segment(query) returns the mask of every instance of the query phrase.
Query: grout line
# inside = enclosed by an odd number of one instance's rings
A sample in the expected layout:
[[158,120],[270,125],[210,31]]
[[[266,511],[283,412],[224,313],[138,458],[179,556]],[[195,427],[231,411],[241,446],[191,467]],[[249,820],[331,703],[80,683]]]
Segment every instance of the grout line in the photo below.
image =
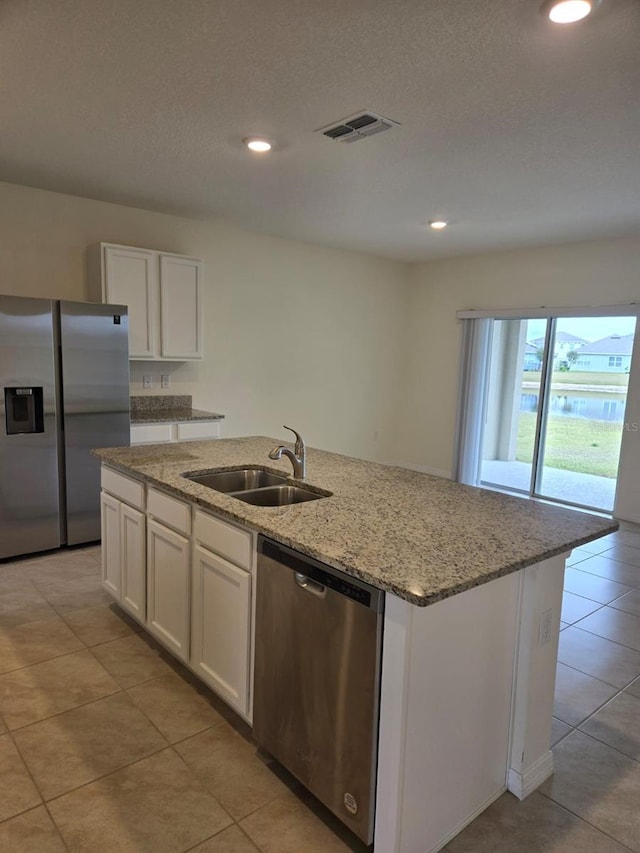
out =
[[538,787],[537,792],[539,793],[550,801],[555,805],[573,816],[583,823],[591,828],[600,835],[608,839],[621,847],[625,850],[631,851],[631,853],[635,853],[635,851],[618,839],[606,832],[598,826],[576,812],[572,811],[569,807],[557,801],[549,794],[547,794]]

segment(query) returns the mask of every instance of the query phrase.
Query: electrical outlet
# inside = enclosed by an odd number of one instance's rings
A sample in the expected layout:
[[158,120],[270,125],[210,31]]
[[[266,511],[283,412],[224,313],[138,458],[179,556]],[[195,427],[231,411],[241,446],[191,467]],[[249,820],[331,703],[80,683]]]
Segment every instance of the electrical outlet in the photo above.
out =
[[550,608],[540,614],[539,631],[539,638],[538,645],[542,646],[550,642],[551,638],[553,614],[553,610]]
[[166,389],[170,387],[170,375],[168,374],[161,374],[161,388]]
[[153,379],[151,375],[143,375],[143,389],[151,389],[153,385]]

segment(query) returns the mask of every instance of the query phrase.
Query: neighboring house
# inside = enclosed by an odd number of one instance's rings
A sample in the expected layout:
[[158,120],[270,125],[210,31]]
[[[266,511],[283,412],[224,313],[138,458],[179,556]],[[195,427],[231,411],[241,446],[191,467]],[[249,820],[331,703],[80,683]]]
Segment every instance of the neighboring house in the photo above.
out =
[[540,371],[542,364],[541,360],[539,356],[541,349],[531,344],[526,342],[524,353],[524,361],[523,363],[525,371]]
[[[556,370],[561,361],[566,361],[567,353],[573,351],[581,351],[584,346],[588,344],[586,340],[564,331],[558,331],[555,336],[555,340],[553,360],[553,366]],[[545,338],[541,337],[530,342],[533,347],[542,349],[545,344]]]
[[630,371],[634,334],[626,335],[612,335],[581,347],[575,369],[590,372],[628,373]]

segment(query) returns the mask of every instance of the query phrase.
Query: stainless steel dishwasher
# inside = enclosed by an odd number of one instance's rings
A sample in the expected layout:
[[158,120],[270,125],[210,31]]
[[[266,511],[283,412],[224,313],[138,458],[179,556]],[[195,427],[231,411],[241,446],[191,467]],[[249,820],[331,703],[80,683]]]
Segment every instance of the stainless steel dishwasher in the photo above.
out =
[[277,760],[367,844],[372,842],[375,800],[382,622],[385,593],[260,535],[258,543],[256,634],[253,734],[257,743]]

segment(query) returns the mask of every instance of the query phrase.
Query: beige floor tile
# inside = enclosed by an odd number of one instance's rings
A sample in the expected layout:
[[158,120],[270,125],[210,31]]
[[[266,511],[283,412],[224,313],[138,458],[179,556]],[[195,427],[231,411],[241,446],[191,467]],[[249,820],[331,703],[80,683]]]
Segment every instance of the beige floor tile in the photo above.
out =
[[616,609],[640,616],[640,589],[636,589],[611,602],[609,606]]
[[42,799],[35,786],[9,734],[0,736],[0,822],[41,804]]
[[189,853],[259,853],[258,849],[251,841],[238,825],[234,825],[193,848]]
[[17,731],[14,736],[22,756],[45,799],[50,799],[166,748],[167,742],[147,719],[133,704],[126,694],[120,693],[63,713]]
[[5,822],[0,824],[0,849],[6,853],[65,853],[66,849],[55,826],[43,805]]
[[92,651],[105,668],[122,687],[130,687],[162,676],[171,674],[173,670],[163,659],[157,649],[153,647],[144,635],[135,634],[93,647]]
[[640,678],[637,678],[627,687],[625,692],[629,693],[632,695],[640,697]]
[[12,627],[49,618],[53,618],[57,615],[55,611],[34,587],[32,591],[20,590],[9,592],[0,593],[0,630],[4,627]]
[[63,619],[84,643],[88,646],[92,646],[132,634],[132,629],[119,612],[109,605],[101,605],[96,607],[88,607],[72,611],[66,611],[61,614]]
[[565,622],[572,624],[598,609],[602,605],[593,601],[569,592],[564,592],[562,602],[561,619]]
[[622,529],[604,538],[613,546],[621,544],[637,548],[640,548],[640,531],[636,529]]
[[286,784],[256,755],[256,747],[248,742],[236,732],[226,722],[176,745],[176,750],[197,775],[206,788],[214,795],[235,820],[239,820],[288,791]]
[[584,544],[574,550],[593,555],[598,554],[614,546],[609,542],[607,537],[600,537],[600,538]]
[[603,556],[609,559],[613,559],[622,562],[635,566],[640,567],[640,549],[624,544],[615,544],[613,547],[603,552]]
[[626,646],[640,652],[640,617],[606,606],[597,611],[579,622],[577,627]]
[[223,719],[207,700],[177,674],[171,674],[129,689],[129,694],[135,703],[149,718],[172,744],[182,740],[208,728],[220,724]]
[[101,850],[110,853],[179,853],[205,840],[232,823],[231,819],[212,796],[205,791],[173,750],[168,749],[50,802],[50,811],[71,853],[96,853]]
[[92,555],[71,552],[59,551],[46,556],[27,561],[22,564],[25,576],[37,586],[41,584],[46,584],[52,581],[88,575],[96,575],[100,569]]
[[0,627],[0,672],[7,672],[61,656],[82,648],[82,643],[63,621],[58,616],[11,627]]
[[554,750],[555,772],[541,787],[541,792],[593,826],[635,851],[640,850],[640,764],[610,747],[576,731],[561,741]]
[[624,692],[615,697],[588,720],[580,726],[581,730],[636,760],[640,760],[640,698]]
[[21,569],[18,563],[7,563],[5,564],[0,564],[0,594],[5,594],[17,592],[21,592],[25,593],[32,592],[37,593],[38,591]]
[[624,853],[625,848],[610,839],[541,794],[535,792],[521,802],[508,793],[504,794],[446,846],[450,853]]
[[575,626],[571,626],[560,634],[558,657],[560,662],[619,688],[624,687],[640,674],[640,652],[633,650]]
[[635,588],[640,586],[640,569],[638,566],[630,565],[606,557],[606,555],[598,555],[579,563],[579,570],[594,574]]
[[631,591],[632,587],[580,570],[579,566],[575,568],[569,568],[565,571],[564,590],[602,604],[606,604]]
[[352,845],[347,843],[336,834],[294,794],[287,793],[256,811],[241,822],[242,828],[263,853],[331,853],[347,853],[351,850],[364,848],[356,842]]
[[573,727],[554,717],[552,720],[551,743],[552,747],[573,730]]
[[99,575],[93,576],[80,576],[61,581],[55,581],[41,587],[42,594],[51,605],[60,612],[65,611],[110,604],[113,600],[102,588]]
[[0,711],[8,728],[13,730],[117,692],[119,687],[87,649],[0,676]]
[[617,689],[590,676],[559,663],[556,672],[556,683],[553,715],[558,719],[572,726],[576,726],[580,723],[617,693]]

